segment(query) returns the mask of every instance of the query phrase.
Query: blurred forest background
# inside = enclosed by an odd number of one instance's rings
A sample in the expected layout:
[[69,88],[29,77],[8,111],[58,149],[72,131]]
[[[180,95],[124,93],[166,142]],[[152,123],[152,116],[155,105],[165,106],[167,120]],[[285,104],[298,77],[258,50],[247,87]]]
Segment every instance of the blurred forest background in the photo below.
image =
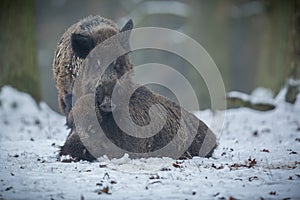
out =
[[[165,1],[153,0],[149,1],[145,0],[51,0],[47,1],[39,0],[0,0],[0,87],[7,84],[11,85],[34,96],[37,101],[42,100],[48,103],[53,109],[58,110],[57,101],[57,94],[52,75],[52,62],[55,48],[60,37],[69,26],[88,15],[99,15],[114,20],[121,27],[127,19],[132,18],[136,27],[152,26],[169,28],[186,34],[198,41],[209,53],[220,70],[227,91],[235,90],[250,93],[255,88],[259,86],[270,88],[276,94],[287,83],[290,92],[286,99],[292,104],[299,89],[300,72],[299,61],[299,50],[300,4],[299,0],[230,0],[226,1],[218,0],[173,0]],[[193,68],[183,59],[170,53],[156,50],[144,50],[131,53],[132,61],[136,65],[153,62],[165,64],[173,67],[178,70],[190,80],[196,92],[201,103],[201,108],[209,107],[210,103],[208,91],[201,77],[193,72]],[[167,80],[168,74],[164,74]]]

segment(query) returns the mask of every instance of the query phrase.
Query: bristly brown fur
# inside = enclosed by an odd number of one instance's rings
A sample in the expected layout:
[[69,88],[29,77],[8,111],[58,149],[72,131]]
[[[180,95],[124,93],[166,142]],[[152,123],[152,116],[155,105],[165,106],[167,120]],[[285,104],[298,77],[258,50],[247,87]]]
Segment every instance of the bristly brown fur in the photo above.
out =
[[[108,19],[106,19],[100,16],[89,16],[72,25],[62,36],[59,41],[54,57],[53,64],[53,72],[54,78],[58,92],[58,99],[60,110],[66,117],[66,126],[71,129],[70,133],[65,143],[62,147],[59,155],[70,155],[76,159],[93,160],[92,157],[82,144],[78,135],[76,132],[76,128],[73,121],[72,110],[72,94],[75,78],[78,76],[79,70],[83,70],[84,65],[83,65],[85,58],[93,48],[112,36],[120,33],[120,29],[119,29],[115,23]],[[122,69],[128,70],[132,69],[132,66],[127,55],[122,55],[116,62],[117,66],[112,69],[118,78],[126,72],[123,70],[117,70],[119,66],[123,65]],[[121,30],[122,31],[131,30],[133,27],[133,23],[130,19],[125,26]],[[79,46],[75,41],[74,40],[79,42]]]
[[73,51],[71,42],[71,38],[73,34],[79,34],[90,38],[95,42],[94,46],[102,42],[112,36],[120,32],[116,24],[110,20],[104,18],[99,16],[90,16],[72,25],[62,36],[59,41],[55,54],[53,64],[53,72],[54,78],[58,92],[58,100],[60,109],[63,114],[66,114],[65,109],[66,107],[65,96],[72,93],[73,86],[74,80],[77,76],[79,70],[82,66],[83,59],[75,55],[74,51]]
[[[163,107],[167,114],[167,119],[162,129],[152,137],[146,138],[139,138],[129,135],[121,130],[116,123],[114,118],[112,112],[104,110],[100,107],[103,105],[103,99],[111,99],[112,93],[116,80],[111,80],[108,82],[100,82],[96,90],[96,112],[101,127],[109,139],[116,145],[121,148],[130,152],[141,153],[152,152],[160,149],[172,141],[176,134],[178,134],[181,123],[183,123],[187,128],[187,134],[192,134],[193,131],[197,131],[192,143],[188,149],[185,149],[185,153],[180,158],[190,158],[194,156],[201,156],[210,157],[217,145],[216,141],[216,137],[212,131],[207,127],[208,126],[192,114],[181,108],[178,104],[173,102],[167,98],[160,95],[152,91],[146,87],[137,85],[133,82],[129,85],[139,89],[136,89],[130,98],[129,107],[129,112],[132,122],[136,124],[136,125],[145,126],[149,124],[151,120],[149,114],[151,106],[159,104]],[[117,116],[127,112],[123,106],[117,106],[114,111]],[[158,110],[155,114],[162,118],[162,110]],[[178,143],[178,151],[182,148]],[[187,138],[182,138],[183,143]],[[125,88],[124,94],[129,88]],[[110,102],[110,104],[114,104],[114,102]],[[154,127],[155,129],[159,127]],[[206,140],[204,144],[204,139]]]
[[[179,128],[181,118],[184,122],[189,135],[192,130],[197,130],[197,133],[192,143],[182,156],[182,158],[190,158],[194,156],[211,156],[217,145],[215,134],[200,120],[193,115],[183,109],[182,113],[179,105],[162,96],[155,93],[146,87],[140,86],[133,94],[130,100],[130,116],[133,122],[140,126],[144,126],[150,123],[149,108],[155,104],[160,104],[167,112],[167,120],[161,131],[155,136],[141,142],[138,138],[131,137],[122,131],[115,122],[111,112],[103,112],[100,107],[103,103],[103,98],[100,96],[99,91],[105,89],[105,95],[111,95],[114,84],[125,72],[129,71],[133,68],[127,55],[122,56],[109,66],[104,74],[99,78],[99,83],[96,89],[96,97],[92,94],[82,93],[82,95],[87,95],[89,98],[79,98],[83,101],[76,102],[75,107],[72,107],[72,92],[74,81],[77,76],[78,70],[87,66],[82,65],[85,57],[93,47],[114,35],[120,32],[116,25],[111,21],[98,16],[86,18],[71,26],[62,37],[58,45],[53,64],[54,76],[59,95],[59,102],[61,111],[67,116],[67,124],[71,131],[65,143],[62,147],[59,155],[70,155],[76,160],[85,160],[92,161],[96,159],[84,146],[76,130],[76,125],[73,120],[73,113],[89,117],[89,112],[93,112],[90,105],[96,101],[96,112],[101,127],[114,143],[121,148],[136,152],[151,152],[159,149],[172,140]],[[77,34],[73,38],[84,41],[84,51],[81,51],[82,46],[72,43],[72,34]],[[124,27],[128,27],[133,28],[131,19]],[[89,119],[83,119],[84,123],[88,123]],[[90,84],[88,81],[83,84]],[[132,81],[132,86],[136,85]],[[84,132],[80,134],[89,134]]]

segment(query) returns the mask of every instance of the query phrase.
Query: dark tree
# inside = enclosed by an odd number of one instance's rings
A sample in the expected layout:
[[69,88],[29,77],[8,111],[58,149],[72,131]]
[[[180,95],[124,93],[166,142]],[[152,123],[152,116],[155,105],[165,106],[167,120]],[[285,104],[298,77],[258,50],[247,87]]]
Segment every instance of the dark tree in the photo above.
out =
[[0,88],[4,85],[10,85],[20,90],[31,94],[37,101],[40,100],[40,87],[39,72],[36,57],[36,42],[35,19],[35,0],[26,0],[28,1],[18,0],[13,1],[7,0],[0,0],[0,25],[1,29],[0,40]]
[[292,0],[293,6],[292,17],[291,22],[292,26],[291,37],[290,50],[291,48],[291,56],[289,66],[290,72],[289,77],[290,75],[290,79],[288,83],[288,89],[285,98],[287,102],[291,103],[295,103],[297,96],[297,95],[300,91],[300,42],[299,38],[300,34],[300,1],[298,0],[294,0],[293,2]]

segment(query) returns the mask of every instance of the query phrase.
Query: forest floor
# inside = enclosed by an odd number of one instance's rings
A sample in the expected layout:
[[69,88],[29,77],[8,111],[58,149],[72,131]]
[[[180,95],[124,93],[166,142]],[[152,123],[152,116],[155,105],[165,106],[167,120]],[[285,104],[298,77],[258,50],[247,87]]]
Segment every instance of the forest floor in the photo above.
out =
[[[0,199],[160,199],[300,199],[300,96],[294,106],[286,103],[279,97],[275,100],[276,110],[261,112],[245,108],[227,110],[223,131],[219,139],[219,146],[211,159],[198,157],[188,160],[175,160],[167,158],[130,159],[126,154],[123,158],[110,160],[104,157],[95,162],[74,162],[68,163],[57,160],[58,146],[63,144],[68,133],[64,125],[65,121],[64,117],[53,111],[44,103],[37,105],[31,97],[8,86],[1,88],[0,97]],[[205,117],[212,113],[208,110],[196,112],[195,114],[205,121]]]

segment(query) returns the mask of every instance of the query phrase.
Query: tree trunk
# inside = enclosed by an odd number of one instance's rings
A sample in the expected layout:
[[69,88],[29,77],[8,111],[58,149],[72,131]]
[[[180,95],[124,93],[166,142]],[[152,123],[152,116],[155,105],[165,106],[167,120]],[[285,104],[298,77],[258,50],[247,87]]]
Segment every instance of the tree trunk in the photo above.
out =
[[290,59],[290,50],[289,45],[291,29],[292,24],[291,23],[292,12],[293,8],[292,1],[270,0],[264,2],[266,17],[266,26],[262,36],[259,61],[258,66],[258,70],[256,82],[257,86],[261,86],[265,87],[270,88],[275,92],[273,93],[278,93],[281,88],[285,83],[289,73],[289,69],[288,67]]
[[4,85],[10,85],[20,90],[31,94],[37,101],[40,100],[40,87],[39,72],[37,64],[36,55],[35,13],[35,0],[17,0],[13,1],[9,0],[0,0],[0,25],[1,29],[0,40],[0,88]]
[[291,40],[290,44],[291,48],[291,56],[289,65],[290,69],[290,75],[289,73],[290,78],[288,82],[288,86],[287,91],[285,98],[286,101],[293,104],[295,102],[300,91],[300,38],[299,40],[300,33],[300,0],[296,0],[292,1],[293,5],[292,20],[292,25]]

